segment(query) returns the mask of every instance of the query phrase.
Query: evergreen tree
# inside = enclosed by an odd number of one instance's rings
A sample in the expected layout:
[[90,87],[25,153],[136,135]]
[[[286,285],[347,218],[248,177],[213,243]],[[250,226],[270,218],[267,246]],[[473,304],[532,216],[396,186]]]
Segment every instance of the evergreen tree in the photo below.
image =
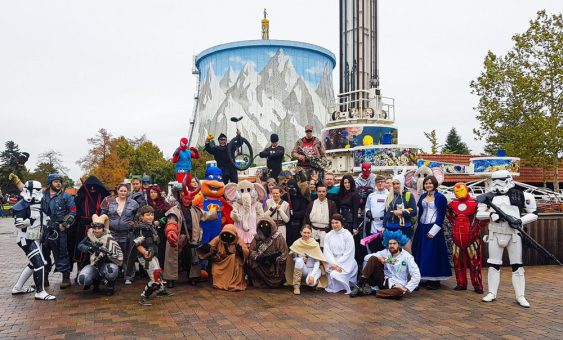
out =
[[442,148],[441,152],[447,154],[470,154],[471,150],[468,147],[466,143],[462,141],[454,126],[452,127],[447,136],[446,141]]
[[5,143],[5,150],[0,153],[0,188],[3,193],[19,194],[17,187],[8,179],[9,173],[14,173],[19,176],[22,181],[26,180],[29,175],[25,165],[21,163],[20,157],[22,153],[21,153],[18,145],[13,141],[9,141]]

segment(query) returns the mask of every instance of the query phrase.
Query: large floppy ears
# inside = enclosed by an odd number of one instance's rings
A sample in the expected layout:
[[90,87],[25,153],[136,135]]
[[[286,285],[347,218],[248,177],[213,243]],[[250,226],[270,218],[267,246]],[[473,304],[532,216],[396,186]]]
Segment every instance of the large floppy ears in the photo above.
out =
[[415,170],[411,170],[405,173],[405,186],[409,188],[416,188],[416,179],[414,175],[415,175]]
[[439,166],[441,167],[436,167],[432,168],[432,171],[433,175],[437,180],[440,186],[444,182],[445,176],[443,167]]
[[225,185],[224,193],[224,197],[228,200],[226,201],[232,202],[238,199],[238,185],[235,183],[229,183]]
[[253,183],[254,185],[254,189],[256,190],[257,196],[259,201],[262,202],[266,199],[267,194],[265,189],[261,184],[257,183]]

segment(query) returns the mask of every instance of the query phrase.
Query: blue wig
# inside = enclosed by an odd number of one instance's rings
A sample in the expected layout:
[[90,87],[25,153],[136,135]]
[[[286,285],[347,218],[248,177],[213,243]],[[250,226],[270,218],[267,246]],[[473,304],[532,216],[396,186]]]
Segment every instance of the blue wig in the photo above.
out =
[[387,249],[389,242],[389,240],[393,239],[396,240],[401,247],[405,245],[409,240],[410,239],[399,230],[393,231],[389,230],[385,230],[383,233],[383,244]]

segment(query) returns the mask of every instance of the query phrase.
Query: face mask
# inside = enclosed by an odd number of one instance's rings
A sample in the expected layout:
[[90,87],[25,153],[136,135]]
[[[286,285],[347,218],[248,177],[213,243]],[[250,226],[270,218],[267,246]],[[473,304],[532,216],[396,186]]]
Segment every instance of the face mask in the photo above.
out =
[[269,224],[267,223],[263,223],[259,225],[259,227],[264,236],[267,238],[271,236],[271,228]]
[[235,238],[235,236],[229,233],[225,232],[226,233],[221,233],[220,237],[222,242],[230,244],[234,242]]

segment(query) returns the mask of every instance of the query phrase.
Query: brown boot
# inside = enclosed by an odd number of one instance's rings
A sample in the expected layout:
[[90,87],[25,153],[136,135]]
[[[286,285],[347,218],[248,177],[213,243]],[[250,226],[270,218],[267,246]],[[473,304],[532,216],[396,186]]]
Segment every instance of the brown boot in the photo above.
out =
[[300,288],[302,277],[303,271],[304,270],[295,268],[294,270],[293,279],[293,285],[294,289],[293,291],[294,295],[300,295]]
[[70,273],[63,273],[63,277],[62,282],[60,286],[60,289],[65,289],[71,286],[70,277]]

